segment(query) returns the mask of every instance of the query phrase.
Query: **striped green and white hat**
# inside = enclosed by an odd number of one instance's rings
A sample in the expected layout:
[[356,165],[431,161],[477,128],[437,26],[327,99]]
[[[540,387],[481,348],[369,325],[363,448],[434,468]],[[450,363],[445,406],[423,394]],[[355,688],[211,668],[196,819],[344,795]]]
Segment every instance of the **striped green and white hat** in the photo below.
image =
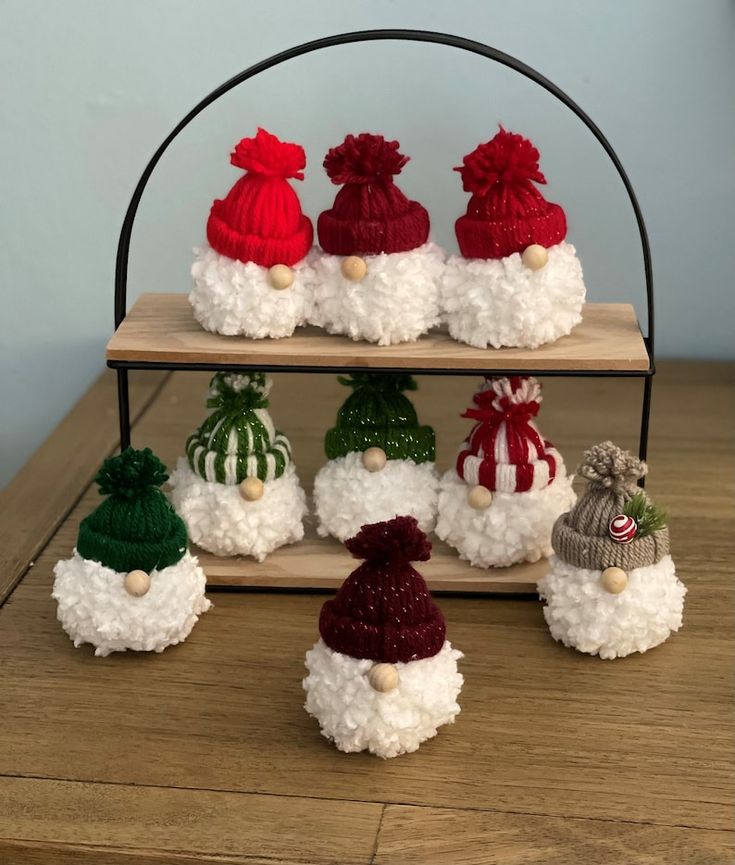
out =
[[256,477],[264,482],[281,477],[291,461],[291,448],[288,439],[276,429],[267,410],[268,403],[267,396],[273,381],[263,373],[255,372],[240,374],[218,372],[212,379],[207,404],[213,411],[200,427],[187,441],[186,454],[191,469],[204,480],[235,486],[248,477]]

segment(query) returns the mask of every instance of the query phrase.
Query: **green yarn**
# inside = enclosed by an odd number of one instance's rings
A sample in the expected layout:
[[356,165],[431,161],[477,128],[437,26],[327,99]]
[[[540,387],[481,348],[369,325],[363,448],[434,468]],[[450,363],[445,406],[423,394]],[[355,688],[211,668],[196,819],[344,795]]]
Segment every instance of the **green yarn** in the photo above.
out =
[[345,401],[338,413],[335,427],[327,431],[325,439],[325,450],[328,460],[345,456],[351,452],[361,452],[370,447],[379,447],[384,450],[388,459],[409,459],[417,463],[435,460],[435,436],[432,427],[419,425],[415,408],[402,391],[418,389],[414,379],[408,374],[354,373],[349,377],[339,377],[339,382],[353,388],[353,392]]
[[247,477],[256,477],[265,482],[282,476],[291,461],[291,448],[288,439],[276,429],[267,410],[271,380],[263,373],[255,372],[236,374],[219,372],[211,380],[207,406],[213,410],[197,431],[187,439],[186,454],[191,469],[204,480],[231,485],[238,484]]
[[121,455],[105,460],[95,479],[99,487],[100,494],[109,496],[81,522],[76,546],[78,554],[86,559],[96,561],[118,573],[139,569],[149,572],[162,569],[178,562],[186,552],[188,541],[186,527],[159,487],[169,478],[165,466],[149,449],[135,450],[129,447]]

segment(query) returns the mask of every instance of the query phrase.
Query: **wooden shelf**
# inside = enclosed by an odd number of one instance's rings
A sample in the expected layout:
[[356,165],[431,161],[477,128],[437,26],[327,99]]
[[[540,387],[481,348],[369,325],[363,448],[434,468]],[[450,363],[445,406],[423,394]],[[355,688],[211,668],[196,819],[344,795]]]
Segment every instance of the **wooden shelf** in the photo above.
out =
[[[277,549],[261,563],[245,557],[225,558],[214,556],[193,546],[192,552],[198,556],[207,576],[208,586],[289,588],[302,589],[337,589],[358,563],[337,540],[318,538],[313,528],[302,542]],[[459,559],[457,553],[432,535],[433,552],[430,561],[420,563],[420,571],[433,592],[535,593],[537,580],[546,572],[548,564],[545,559],[535,563],[488,570],[472,567]]]
[[364,367],[451,371],[455,373],[499,370],[560,371],[594,371],[643,372],[649,369],[649,359],[633,307],[628,304],[586,304],[583,311],[583,321],[569,336],[535,350],[506,348],[481,350],[456,342],[441,330],[434,331],[416,342],[384,347],[329,334],[317,328],[301,328],[291,338],[254,340],[206,333],[195,320],[185,294],[142,294],[107,345],[107,358],[112,366],[122,363],[193,364],[287,367],[291,366],[322,368]]

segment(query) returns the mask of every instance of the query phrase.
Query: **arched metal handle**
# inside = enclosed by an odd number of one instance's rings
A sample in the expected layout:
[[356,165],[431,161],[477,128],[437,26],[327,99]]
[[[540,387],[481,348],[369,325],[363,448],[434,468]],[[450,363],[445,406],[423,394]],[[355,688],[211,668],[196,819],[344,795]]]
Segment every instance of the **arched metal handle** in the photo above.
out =
[[632,185],[615,151],[601,131],[583,110],[560,88],[532,68],[512,56],[479,42],[448,34],[426,31],[394,29],[381,29],[339,34],[311,41],[279,53],[250,67],[219,86],[195,106],[176,126],[161,144],[148,163],[132,195],[122,227],[117,250],[115,280],[115,327],[117,328],[125,317],[127,305],[127,275],[130,241],[136,213],[144,190],[156,165],[171,143],[194,118],[213,102],[238,85],[255,76],[286,61],[324,48],[362,42],[386,40],[411,41],[439,44],[457,48],[485,57],[510,68],[528,78],[549,92],[570,109],[592,133],[608,155],[624,185],[634,212],[640,236],[643,258],[647,300],[647,335],[646,340],[651,366],[654,360],[654,311],[652,266],[649,242],[644,220]]

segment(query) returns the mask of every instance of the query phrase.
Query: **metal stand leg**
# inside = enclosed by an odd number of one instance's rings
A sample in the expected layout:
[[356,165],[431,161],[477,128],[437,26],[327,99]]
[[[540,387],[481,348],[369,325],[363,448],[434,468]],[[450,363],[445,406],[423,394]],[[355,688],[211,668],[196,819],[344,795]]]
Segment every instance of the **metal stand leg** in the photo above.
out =
[[[645,460],[647,456],[650,412],[652,392],[653,376],[647,376],[644,380],[644,387],[639,446],[639,456],[641,460]],[[645,487],[645,478],[641,478],[638,485]]]
[[119,423],[120,433],[120,448],[121,452],[130,446],[130,419],[129,398],[128,369],[117,369]]

